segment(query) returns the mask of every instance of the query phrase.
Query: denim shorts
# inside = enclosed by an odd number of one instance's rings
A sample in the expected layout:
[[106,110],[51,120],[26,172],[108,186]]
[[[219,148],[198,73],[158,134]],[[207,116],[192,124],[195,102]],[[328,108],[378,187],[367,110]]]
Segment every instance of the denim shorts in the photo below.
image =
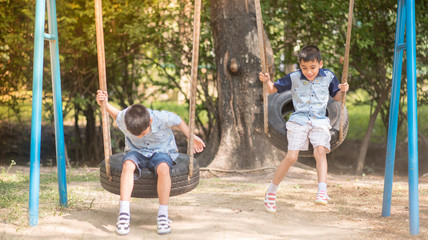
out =
[[136,166],[137,171],[134,172],[134,180],[138,180],[141,176],[141,169],[143,168],[147,168],[151,171],[157,176],[157,174],[156,170],[158,165],[163,162],[168,164],[170,171],[174,163],[172,159],[169,154],[159,152],[154,154],[150,157],[146,157],[144,156],[140,153],[136,151],[129,151],[125,156],[122,161],[123,164],[126,160],[129,160],[133,161]]

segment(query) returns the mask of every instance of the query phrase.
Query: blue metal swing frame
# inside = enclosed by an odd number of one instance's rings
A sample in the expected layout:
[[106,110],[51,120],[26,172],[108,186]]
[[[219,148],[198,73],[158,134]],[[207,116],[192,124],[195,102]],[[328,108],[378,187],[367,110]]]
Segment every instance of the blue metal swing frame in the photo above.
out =
[[[415,0],[398,0],[395,47],[394,54],[393,74],[387,148],[382,212],[382,216],[386,217],[390,215],[393,176],[396,145],[398,115],[402,67],[403,51],[406,50],[407,58],[407,77],[408,139],[409,153],[408,157],[409,171],[409,205],[410,233],[414,235],[419,234],[419,211],[418,188],[418,149],[416,75],[416,45],[415,22]],[[61,206],[67,207],[67,194],[65,160],[65,151],[63,123],[62,101],[60,71],[56,7],[55,0],[36,0],[34,47],[32,114],[31,141],[30,178],[29,209],[29,225],[36,226],[38,221],[40,179],[40,154],[42,99],[43,71],[44,39],[49,41],[54,104],[55,126],[59,194]],[[49,33],[44,33],[46,2],[47,4]],[[406,36],[406,42],[403,41]]]
[[[419,234],[419,208],[418,185],[418,141],[417,118],[417,93],[416,89],[417,85],[416,74],[416,44],[415,21],[415,0],[398,0],[396,30],[393,69],[389,123],[384,185],[382,216],[386,217],[390,216],[391,201],[393,177],[396,147],[398,112],[399,108],[401,77],[402,71],[403,51],[406,50],[407,72],[407,100],[408,136],[408,167],[409,189],[409,214],[410,232],[413,236]],[[406,36],[406,43],[404,41]]]
[[[42,113],[42,97],[43,75],[44,40],[48,40],[50,48],[50,55],[53,95],[53,100],[55,123],[56,153],[57,155],[58,185],[60,201],[60,206],[67,207],[67,191],[66,180],[65,157],[65,150],[63,124],[62,100],[59,55],[56,7],[55,0],[36,0],[36,6],[35,23],[34,46],[33,79],[32,113],[30,167],[29,213],[29,226],[36,226],[38,223],[40,178],[40,157]],[[44,33],[46,6],[48,13],[48,25],[49,33]]]

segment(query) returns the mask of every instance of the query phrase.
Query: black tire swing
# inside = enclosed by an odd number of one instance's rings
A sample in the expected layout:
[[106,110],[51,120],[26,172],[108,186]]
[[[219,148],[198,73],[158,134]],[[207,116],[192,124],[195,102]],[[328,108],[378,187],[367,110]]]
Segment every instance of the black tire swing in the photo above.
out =
[[[199,164],[195,158],[193,164],[193,173],[192,177],[188,178],[189,168],[189,155],[180,153],[171,170],[171,187],[170,196],[174,196],[186,193],[196,188],[199,182]],[[108,191],[115,194],[120,195],[120,178],[122,170],[122,160],[125,156],[124,152],[115,154],[110,157],[110,164],[112,181],[111,182],[106,172],[105,159],[100,166],[100,181],[103,188]],[[157,198],[157,178],[153,172],[146,168],[141,168],[141,178],[134,181],[134,188],[131,197],[142,198]]]
[[[195,0],[195,7],[194,22],[193,45],[191,75],[191,94],[189,112],[189,126],[190,130],[188,142],[188,154],[184,154],[180,153],[171,170],[171,189],[170,196],[176,196],[190,191],[197,187],[199,180],[199,164],[193,155],[193,149],[195,121],[195,110],[198,64],[200,29],[200,22],[201,0]],[[115,194],[120,195],[120,178],[122,171],[122,159],[126,156],[124,152],[112,155],[110,133],[109,117],[104,104],[101,109],[102,113],[102,121],[104,149],[105,160],[103,160],[100,166],[100,178],[101,186],[106,190]],[[105,68],[105,62],[102,15],[101,0],[95,0],[95,12],[98,62],[100,89],[107,92]],[[157,179],[154,173],[143,167],[140,179],[135,181],[133,191],[130,196],[140,198],[157,198]]]
[[[291,91],[284,91],[286,92],[271,94],[269,97],[267,93],[266,82],[263,86],[264,114],[264,131],[271,143],[280,150],[287,151],[288,142],[287,137],[286,123],[290,114],[294,111],[291,94]],[[327,106],[327,117],[329,117],[332,128],[330,129],[331,139],[330,143],[332,151],[342,144],[347,134],[349,125],[349,116],[345,105],[346,99],[346,92],[343,93],[341,102],[337,102],[330,97]],[[255,0],[259,44],[262,73],[268,73],[268,69],[265,50],[263,25],[259,0]],[[347,82],[349,59],[350,42],[352,26],[354,0],[350,0],[347,28],[346,44],[345,49],[344,65],[342,75],[342,84]],[[300,151],[299,156],[306,157],[313,157],[313,149],[310,143],[308,151]]]
[[[269,120],[268,118],[269,135],[269,139],[272,144],[280,150],[287,151],[288,142],[287,137],[286,123],[290,114],[294,112],[291,93],[289,90],[281,93],[274,93],[269,96],[268,112]],[[346,107],[341,111],[341,103],[330,98],[327,105],[327,116],[329,117],[331,126],[330,133],[331,136],[330,147],[331,152],[344,142],[344,137],[340,138],[341,115],[344,115],[343,131],[342,135],[346,136],[349,124],[349,117]],[[311,144],[309,144],[309,151],[300,151],[299,156],[306,157],[313,157],[313,149]]]

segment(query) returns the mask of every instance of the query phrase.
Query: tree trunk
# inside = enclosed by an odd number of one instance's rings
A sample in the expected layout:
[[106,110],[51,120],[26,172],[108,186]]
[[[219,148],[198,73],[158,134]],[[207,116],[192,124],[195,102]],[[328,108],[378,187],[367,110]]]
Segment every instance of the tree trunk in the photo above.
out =
[[[258,74],[261,70],[258,43],[256,19],[254,4],[254,0],[212,0],[210,5],[211,11],[211,24],[215,47],[215,59],[217,68],[218,106],[219,117],[216,122],[219,133],[210,144],[216,141],[218,147],[216,153],[212,155],[214,159],[208,167],[228,169],[251,168],[277,163],[284,154],[269,143],[263,132],[263,100],[262,96],[263,90],[262,82],[258,78]],[[273,58],[272,49],[267,40],[266,44],[266,53],[270,70],[273,65]],[[216,149],[214,144],[208,151]]]
[[74,160],[77,162],[82,161],[83,156],[82,149],[82,142],[79,124],[78,120],[79,116],[80,109],[78,104],[74,104],[75,113],[74,114],[74,135],[75,133],[74,142],[75,153]]
[[99,161],[99,157],[100,155],[99,150],[100,142],[96,141],[98,140],[97,135],[95,123],[95,113],[91,105],[89,103],[86,110],[85,111],[86,120],[85,139],[85,145],[86,161],[93,163],[97,163]]

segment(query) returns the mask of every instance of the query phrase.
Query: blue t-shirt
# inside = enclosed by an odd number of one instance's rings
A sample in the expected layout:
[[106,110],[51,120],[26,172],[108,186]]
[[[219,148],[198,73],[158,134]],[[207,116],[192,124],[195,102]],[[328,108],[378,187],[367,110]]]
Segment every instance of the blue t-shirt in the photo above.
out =
[[327,104],[329,100],[329,96],[334,97],[340,89],[338,88],[339,82],[334,73],[326,69],[320,69],[318,75],[313,81],[309,81],[303,74],[301,70],[295,71],[276,81],[274,84],[279,93],[287,90],[291,90],[293,104],[295,111],[288,120],[304,125],[309,121],[313,125],[329,125],[330,123],[329,119],[326,115]]
[[173,132],[171,129],[172,126],[179,125],[182,121],[180,117],[174,113],[166,111],[161,111],[148,109],[150,116],[153,120],[151,124],[151,131],[141,138],[138,137],[132,134],[127,130],[125,122],[125,114],[128,108],[126,108],[118,113],[116,120],[118,126],[125,136],[125,145],[132,151],[137,151],[147,158],[151,157],[154,153],[159,152],[168,153],[174,161],[178,156],[178,151]]

